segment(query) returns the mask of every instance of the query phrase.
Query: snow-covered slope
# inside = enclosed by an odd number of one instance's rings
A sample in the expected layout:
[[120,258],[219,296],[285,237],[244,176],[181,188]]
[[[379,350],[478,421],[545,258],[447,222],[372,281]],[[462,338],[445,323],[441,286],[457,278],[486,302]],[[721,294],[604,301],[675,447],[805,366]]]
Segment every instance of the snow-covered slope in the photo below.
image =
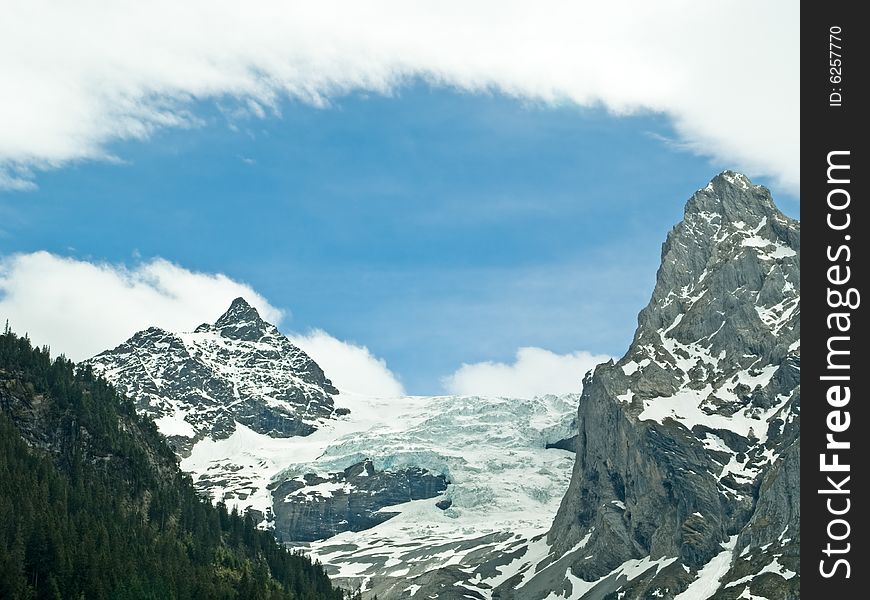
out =
[[[237,478],[226,480],[232,506],[257,508],[268,515],[263,525],[274,527],[277,537],[292,542],[294,530],[288,530],[284,511],[307,510],[308,523],[328,511],[346,516],[351,506],[349,526],[358,518],[369,524],[367,510],[383,516],[383,521],[361,531],[346,529],[337,535],[297,545],[307,548],[341,581],[362,586],[383,598],[399,597],[407,588],[436,589],[448,582],[451,589],[490,589],[508,576],[502,573],[513,551],[525,552],[529,540],[546,534],[570,479],[573,453],[546,446],[573,435],[578,395],[524,399],[461,397],[407,397],[382,399],[342,395],[341,400],[351,413],[323,424],[310,436],[279,439],[259,434],[240,425],[228,439],[200,441],[181,465],[197,480],[213,473],[237,473]],[[381,493],[366,481],[380,476],[387,491],[394,490],[398,474],[406,491],[409,471],[443,479],[445,485],[430,497],[415,499],[388,493],[384,506],[367,507],[364,503]],[[225,493],[217,484],[211,488],[217,499]],[[333,532],[322,520],[323,538]]]

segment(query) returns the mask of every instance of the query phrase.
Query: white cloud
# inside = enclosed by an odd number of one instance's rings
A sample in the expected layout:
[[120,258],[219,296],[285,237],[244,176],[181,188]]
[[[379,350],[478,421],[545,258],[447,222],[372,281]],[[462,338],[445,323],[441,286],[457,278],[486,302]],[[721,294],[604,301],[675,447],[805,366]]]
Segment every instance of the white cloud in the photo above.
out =
[[80,360],[117,345],[139,330],[155,325],[171,331],[189,331],[204,321],[212,322],[224,312],[235,297],[244,296],[269,322],[278,323],[284,314],[247,285],[234,281],[223,275],[193,272],[159,258],[129,268],[122,265],[96,264],[41,252],[0,257],[0,318],[9,320],[11,327],[19,334],[27,333],[36,345],[50,345],[54,354],[63,353],[75,360]]
[[32,169],[49,168],[80,159],[107,158],[107,144],[121,138],[146,138],[159,127],[196,125],[189,112],[191,100],[235,98],[253,116],[271,113],[282,95],[320,104],[356,88],[389,93],[413,77],[471,92],[493,90],[527,100],[603,106],[617,114],[647,109],[669,114],[684,143],[701,154],[718,158],[753,175],[770,175],[796,190],[799,179],[799,5],[788,0],[699,2],[692,0],[586,2],[541,0],[444,0],[436,3],[395,0],[305,2],[221,0],[119,0],[107,3],[36,0],[5,4],[0,22],[0,172],[0,185],[26,188]]
[[538,395],[572,393],[581,392],[583,376],[595,366],[610,359],[607,355],[595,355],[585,351],[580,351],[562,355],[544,349],[532,347],[525,347],[517,350],[515,360],[512,364],[489,362],[466,364],[442,381],[447,393],[461,395],[492,396],[530,398]]
[[[87,358],[121,343],[137,331],[155,325],[171,331],[190,331],[203,322],[213,322],[227,309],[234,298],[242,295],[269,322],[279,325],[284,315],[249,286],[222,275],[194,272],[159,258],[148,261],[131,268],[122,265],[100,264],[57,256],[43,251],[0,258],[0,326],[6,318],[16,333],[27,333],[36,345],[50,345],[54,354],[63,353],[75,360]],[[398,396],[404,394],[403,387],[382,360],[372,355],[367,348],[340,341],[319,329],[306,335],[293,338],[318,363],[341,390],[376,396]]]
[[339,340],[321,330],[315,330],[305,335],[292,335],[290,339],[316,361],[332,381],[342,392],[365,396],[387,397],[405,396],[405,390],[395,374],[389,370],[384,360],[372,355],[368,348]]

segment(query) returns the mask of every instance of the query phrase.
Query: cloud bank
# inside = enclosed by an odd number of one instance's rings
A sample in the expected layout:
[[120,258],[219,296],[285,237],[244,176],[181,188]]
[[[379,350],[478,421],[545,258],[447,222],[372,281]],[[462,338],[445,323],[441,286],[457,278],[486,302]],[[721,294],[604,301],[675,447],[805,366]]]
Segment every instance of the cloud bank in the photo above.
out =
[[[122,265],[100,264],[58,256],[45,252],[0,257],[0,325],[7,319],[16,333],[26,333],[36,345],[49,345],[55,355],[62,353],[74,360],[82,360],[121,343],[134,333],[152,325],[172,331],[190,331],[204,321],[213,322],[226,310],[235,297],[244,296],[267,321],[280,325],[285,312],[275,307],[248,285],[233,280],[224,275],[194,272],[159,258],[148,261],[131,268]],[[372,355],[367,348],[340,341],[321,330],[294,339],[313,358],[340,389],[378,396],[403,395],[404,389],[382,360]]]
[[327,375],[341,392],[365,396],[394,397],[405,395],[405,390],[395,374],[390,371],[385,361],[373,355],[367,347],[353,344],[340,340],[321,330],[315,330],[305,335],[290,335],[291,340],[301,348],[318,363]]
[[78,160],[110,158],[109,144],[120,139],[145,139],[160,127],[197,126],[192,101],[233,99],[257,117],[276,111],[280,98],[289,97],[320,105],[355,89],[391,94],[413,78],[471,93],[493,91],[525,100],[604,107],[617,115],[646,110],[669,114],[684,146],[755,175],[769,175],[796,191],[799,180],[799,6],[786,0],[701,2],[685,0],[590,2],[529,0],[410,2],[398,0],[296,2],[223,0],[121,0],[101,4],[37,0],[6,5],[0,25],[0,186],[21,190],[33,186],[34,172]]
[[566,354],[557,354],[541,348],[527,347],[518,349],[513,363],[484,362],[464,365],[442,381],[447,393],[460,395],[495,396],[528,398],[545,394],[577,393],[582,390],[582,377],[595,366],[610,359],[607,355],[596,355],[583,351]]

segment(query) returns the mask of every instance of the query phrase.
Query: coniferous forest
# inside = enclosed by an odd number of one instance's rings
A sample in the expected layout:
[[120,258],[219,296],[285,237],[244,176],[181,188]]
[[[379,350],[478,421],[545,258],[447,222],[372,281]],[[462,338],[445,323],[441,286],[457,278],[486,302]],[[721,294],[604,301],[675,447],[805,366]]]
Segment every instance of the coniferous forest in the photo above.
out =
[[90,371],[62,357],[52,360],[48,348],[33,348],[28,338],[13,334],[7,327],[0,337],[0,598],[7,599],[240,599],[341,599],[344,592],[332,586],[321,566],[280,546],[269,532],[256,529],[253,515],[229,512],[223,504],[214,505],[197,495],[189,478],[179,470],[174,453],[163,441],[152,421],[136,414],[132,402]]

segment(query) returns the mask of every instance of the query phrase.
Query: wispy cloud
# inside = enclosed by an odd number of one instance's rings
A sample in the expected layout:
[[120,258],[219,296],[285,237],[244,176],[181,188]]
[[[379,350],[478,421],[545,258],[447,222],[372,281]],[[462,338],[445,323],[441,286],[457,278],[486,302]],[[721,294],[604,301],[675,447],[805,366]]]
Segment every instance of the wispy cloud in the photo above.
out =
[[39,0],[8,5],[0,22],[0,185],[21,190],[33,185],[34,176],[25,170],[54,168],[75,160],[108,158],[110,143],[122,139],[145,139],[159,128],[199,125],[189,110],[194,100],[230,98],[251,115],[270,116],[283,96],[327,107],[331,98],[356,89],[388,94],[413,78],[474,93],[492,91],[535,102],[602,105],[617,115],[649,110],[669,114],[682,141],[696,152],[722,160],[753,174],[771,175],[795,190],[799,180],[799,9],[787,0],[707,2],[676,0],[591,3],[540,0],[417,3],[401,1],[289,3],[280,1],[190,0],[185,2],[122,0],[88,10],[77,4]]
[[0,190],[25,191],[32,191],[38,188],[33,180],[35,176],[31,168],[23,166],[16,161],[4,161],[0,155]]

